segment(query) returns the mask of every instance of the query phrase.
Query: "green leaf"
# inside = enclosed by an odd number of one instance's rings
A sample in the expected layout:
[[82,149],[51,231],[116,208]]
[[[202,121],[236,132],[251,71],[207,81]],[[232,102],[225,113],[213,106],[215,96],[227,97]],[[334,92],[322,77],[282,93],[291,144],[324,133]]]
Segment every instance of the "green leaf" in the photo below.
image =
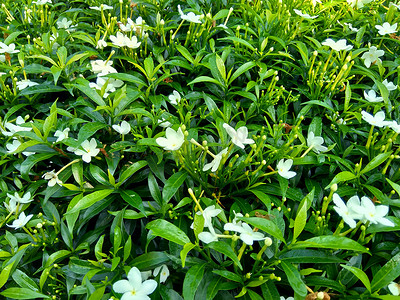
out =
[[37,85],[26,88],[19,92],[19,95],[30,95],[41,94],[57,92],[61,92],[66,91],[66,89],[62,87],[48,84],[40,84],[38,85]]
[[292,264],[282,260],[281,265],[288,279],[290,285],[297,294],[304,298],[307,296],[307,291],[305,283],[302,280],[299,271]]
[[234,42],[234,43],[238,43],[243,45],[250,49],[251,51],[255,52],[255,48],[247,41],[243,39],[237,37],[231,36],[230,36],[223,38],[219,38],[220,41],[226,40],[230,40]]
[[311,238],[305,241],[299,241],[292,245],[292,249],[312,247],[318,248],[344,250],[351,250],[364,253],[370,253],[367,249],[355,241],[346,237],[329,235],[327,236],[319,236]]
[[165,204],[167,204],[177,191],[182,185],[187,177],[187,173],[182,171],[172,175],[166,182],[162,192],[162,197],[164,205]]
[[223,270],[213,270],[212,272],[225,278],[231,281],[242,283],[243,283],[243,278],[237,274],[229,271]]
[[293,263],[343,263],[346,261],[336,256],[329,252],[320,250],[304,249],[293,249],[295,250],[290,250],[281,255],[279,259],[287,261]]
[[95,134],[98,130],[102,129],[108,125],[100,122],[91,122],[82,126],[79,131],[78,135],[78,139],[77,143],[80,144],[87,139]]
[[364,285],[371,294],[371,284],[368,277],[363,270],[353,266],[349,266],[347,265],[341,264],[342,267],[348,270],[356,276]]
[[233,74],[229,79],[228,84],[229,85],[238,77],[247,71],[256,66],[256,63],[251,61],[252,62],[247,62],[240,66]]
[[40,153],[38,154],[34,154],[27,157],[24,162],[21,163],[20,170],[21,176],[24,180],[29,181],[30,181],[29,176],[30,171],[34,165],[41,161],[49,159],[55,155],[57,153]]
[[71,86],[76,88],[80,90],[83,93],[97,104],[97,105],[102,106],[106,106],[106,104],[103,99],[93,88],[89,87],[89,83],[88,81],[81,78],[80,78],[78,79],[77,80],[78,84],[70,84]]
[[214,299],[214,298],[217,294],[220,289],[220,286],[222,282],[222,278],[220,277],[216,277],[218,278],[213,278],[207,287],[206,299]]
[[379,154],[376,156],[367,164],[363,170],[361,170],[360,174],[363,174],[368,172],[372,170],[384,162],[392,153],[392,151],[388,152]]
[[226,80],[226,71],[224,62],[218,54],[216,54],[216,65],[219,73],[222,77],[225,82]]
[[314,187],[311,192],[307,195],[304,198],[300,204],[297,213],[294,224],[294,228],[293,239],[292,243],[295,243],[296,240],[303,230],[306,224],[307,218],[307,211],[309,207],[309,205],[312,201],[314,197],[314,189],[315,191]]
[[48,258],[44,267],[47,268],[54,264],[54,262],[58,261],[70,255],[71,253],[71,251],[65,250],[59,250],[59,251],[52,253]]
[[152,172],[150,172],[148,176],[148,184],[150,193],[153,198],[160,206],[161,208],[162,204],[162,198],[158,183],[154,176]]
[[152,221],[146,225],[146,229],[152,230],[152,234],[156,236],[159,236],[167,240],[171,241],[175,243],[183,246],[188,243],[190,243],[190,239],[187,236],[180,228],[169,222],[165,220],[161,219],[157,219],[157,220]]
[[115,186],[118,187],[122,184],[130,177],[135,173],[142,168],[147,165],[147,161],[143,160],[139,161],[138,161],[129,166],[128,168],[123,171],[119,179],[119,183]]
[[201,282],[204,274],[206,264],[197,264],[199,265],[195,265],[189,269],[185,276],[183,283],[183,296],[185,300],[193,300],[197,289]]
[[105,189],[107,190],[103,190],[97,191],[85,196],[77,202],[77,204],[70,209],[69,207],[65,215],[72,215],[78,213],[80,211],[89,207],[95,203],[103,199],[109,195],[114,191],[110,189]]
[[249,218],[243,217],[239,217],[239,219],[262,230],[267,233],[276,238],[282,241],[286,244],[286,242],[283,236],[281,231],[276,224],[272,221],[267,219],[254,217]]
[[217,80],[211,77],[207,76],[199,76],[187,84],[187,85],[191,85],[197,83],[204,83],[208,82],[216,84],[222,87],[224,86]]
[[180,256],[182,264],[182,268],[186,267],[185,266],[186,259],[187,255],[196,245],[191,243],[188,243],[184,245],[183,248],[180,253]]
[[4,267],[5,268],[1,271],[0,276],[0,288],[7,282],[10,275],[10,273],[12,269],[15,262],[15,261]]
[[183,57],[187,59],[188,61],[194,65],[195,65],[195,62],[189,51],[183,46],[179,44],[177,46],[176,44],[176,49],[181,53]]
[[48,296],[38,292],[36,292],[26,288],[21,288],[14,287],[7,289],[0,293],[1,296],[8,297],[11,299],[50,299],[50,296]]
[[338,173],[333,179],[325,188],[326,189],[330,188],[333,184],[338,183],[345,181],[349,181],[355,179],[357,176],[351,172],[347,171],[343,171],[343,172]]
[[12,277],[17,284],[21,287],[23,288],[27,288],[35,291],[39,291],[39,289],[35,281],[25,273],[18,269],[16,269],[12,275]]
[[377,291],[386,286],[392,281],[393,281],[398,277],[400,276],[400,252],[393,257],[382,267],[379,270],[373,277],[371,284],[371,288],[372,292],[373,292]]
[[97,289],[92,293],[91,294],[89,298],[87,299],[90,300],[95,300],[102,299],[103,296],[106,288],[106,286],[102,286],[104,287],[101,287]]
[[133,75],[124,73],[112,73],[105,76],[105,77],[122,80],[122,81],[127,82],[135,83],[142,86],[147,86],[146,82],[145,82],[141,79]]
[[156,267],[166,263],[170,260],[166,254],[162,252],[151,252],[144,254],[134,258],[133,262],[133,266],[137,267],[140,270],[150,270],[155,268]]
[[237,256],[233,250],[231,246],[224,242],[220,241],[216,241],[208,244],[207,243],[207,247],[212,249],[225,255],[231,259],[240,269],[241,270],[243,270],[243,268]]
[[124,201],[131,205],[133,207],[140,210],[144,215],[146,215],[145,210],[143,205],[143,201],[139,194],[131,190],[119,190],[119,192]]

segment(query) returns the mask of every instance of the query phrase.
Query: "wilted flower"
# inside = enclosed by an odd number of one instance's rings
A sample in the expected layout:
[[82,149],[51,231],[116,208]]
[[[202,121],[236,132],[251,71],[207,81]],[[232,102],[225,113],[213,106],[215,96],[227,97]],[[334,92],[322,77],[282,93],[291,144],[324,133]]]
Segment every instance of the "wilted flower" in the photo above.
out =
[[397,32],[397,23],[391,25],[387,22],[386,22],[381,25],[375,25],[375,28],[378,29],[378,33],[381,35],[383,35],[395,33]]
[[79,149],[75,149],[74,153],[77,155],[82,156],[82,160],[87,163],[90,163],[92,157],[95,157],[100,151],[101,150],[97,148],[97,143],[95,139],[93,137],[90,141],[86,140],[83,142],[82,142],[81,146],[84,150]]
[[332,48],[333,50],[338,51],[344,50],[345,51],[351,50],[354,47],[351,45],[346,45],[347,42],[346,39],[343,39],[339,40],[336,42],[332,39],[329,38],[323,42],[322,41],[322,45],[328,46]]
[[290,167],[291,168],[293,164],[293,160],[291,159],[287,159],[286,161],[283,159],[281,159],[278,163],[277,165],[278,173],[281,176],[287,179],[289,179],[295,176],[296,176],[296,172],[292,171],[290,171]]
[[189,12],[189,13],[185,15],[181,9],[179,4],[178,6],[178,11],[182,20],[186,20],[193,23],[203,23],[200,20],[201,16],[200,15],[196,15],[192,12]]
[[386,79],[381,83],[386,87],[388,91],[393,91],[397,89],[397,85],[394,85],[393,82],[388,82],[388,80]]
[[112,125],[112,128],[116,131],[122,135],[125,135],[129,133],[131,129],[131,127],[129,123],[125,121],[122,121],[120,125]]
[[51,187],[55,186],[57,183],[60,186],[62,186],[62,182],[63,183],[58,177],[56,173],[52,170],[53,171],[47,172],[41,177],[45,179],[45,180],[49,180],[48,182],[48,186]]
[[238,129],[237,131],[229,125],[226,123],[224,123],[223,126],[232,140],[232,143],[243,149],[245,148],[244,144],[251,144],[255,143],[253,139],[249,139],[247,138],[248,134],[248,130],[247,127],[243,126],[239,128]]
[[152,279],[146,280],[142,282],[141,272],[136,267],[132,267],[127,276],[128,280],[119,280],[113,284],[113,290],[117,293],[122,293],[123,295],[121,299],[126,300],[151,300],[147,295],[152,294],[157,287],[157,282]]
[[320,136],[315,136],[313,132],[311,130],[308,134],[307,141],[307,145],[308,147],[312,147],[313,151],[317,152],[315,153],[324,152],[328,150],[328,148],[324,146],[322,146],[324,139]]
[[26,216],[24,212],[21,212],[18,217],[18,219],[14,220],[11,226],[7,224],[7,226],[11,227],[15,229],[18,229],[24,227],[29,221],[33,216],[33,214]]
[[385,121],[385,113],[382,111],[377,112],[374,116],[364,111],[361,112],[362,116],[362,119],[367,122],[371,125],[379,127],[383,127],[389,125],[390,125],[390,121]]
[[24,80],[17,81],[16,84],[18,89],[21,90],[22,90],[28,87],[39,85],[39,84],[28,79],[24,79]]
[[178,105],[180,103],[181,99],[181,95],[175,90],[174,89],[173,94],[169,95],[168,99],[169,99],[171,104],[176,105]]
[[167,128],[166,131],[166,138],[162,137],[160,137],[156,139],[156,143],[160,146],[164,148],[164,150],[169,150],[173,151],[177,150],[181,147],[184,142],[184,135],[181,128],[180,128],[176,131],[171,128]]
[[364,96],[366,100],[372,103],[381,102],[384,100],[383,97],[377,97],[376,92],[373,90],[371,90],[367,93],[368,92],[364,91]]
[[209,163],[205,164],[203,168],[203,171],[207,171],[207,170],[211,169],[212,172],[214,172],[218,170],[220,163],[224,154],[227,154],[228,150],[228,148],[226,148],[224,149],[216,155],[215,156],[213,160]]
[[360,58],[364,59],[364,63],[367,68],[368,68],[373,64],[377,62],[382,62],[380,58],[378,58],[384,55],[384,50],[376,50],[378,49],[374,46],[371,46],[368,52],[363,53],[362,57]]
[[355,228],[356,224],[355,220],[361,219],[362,215],[360,211],[361,204],[358,196],[354,196],[350,198],[346,205],[337,193],[333,193],[333,201],[336,206],[334,206],[335,211],[339,214],[338,215],[342,217],[344,222],[348,224],[351,228]]
[[63,140],[68,138],[68,134],[70,130],[70,128],[65,128],[63,131],[57,130],[54,135],[56,137],[57,137],[56,143],[57,143]]
[[294,11],[295,13],[303,18],[308,19],[314,19],[318,17],[318,15],[314,16],[310,16],[310,15],[306,13],[302,13],[302,11],[297,9],[294,9]]
[[163,265],[156,267],[153,272],[153,276],[156,277],[160,272],[160,283],[164,283],[167,279],[170,274],[169,270],[167,266],[168,265],[163,264]]

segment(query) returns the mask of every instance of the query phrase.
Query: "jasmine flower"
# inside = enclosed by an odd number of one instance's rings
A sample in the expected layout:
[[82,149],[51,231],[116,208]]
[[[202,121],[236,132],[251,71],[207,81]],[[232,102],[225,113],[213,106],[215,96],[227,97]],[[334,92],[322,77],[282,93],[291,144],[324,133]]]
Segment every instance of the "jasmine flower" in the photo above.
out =
[[128,280],[119,280],[113,284],[113,290],[117,293],[123,294],[121,299],[126,300],[150,300],[149,294],[153,293],[157,286],[157,281],[150,279],[142,282],[141,272],[135,267],[132,267],[127,276]]
[[169,150],[173,151],[177,150],[181,147],[184,142],[184,135],[181,128],[180,128],[176,131],[171,128],[167,128],[166,131],[166,138],[162,137],[160,137],[156,139],[156,143],[160,146],[164,148],[164,150]]
[[391,25],[387,22],[386,22],[381,25],[375,25],[375,28],[378,29],[378,33],[383,36],[383,35],[395,33],[397,32],[397,23]]
[[249,139],[247,138],[248,134],[248,129],[244,126],[240,127],[237,131],[229,125],[226,123],[224,123],[223,126],[232,140],[232,143],[243,149],[245,148],[244,144],[251,144],[255,143],[253,139]]
[[112,125],[112,128],[116,131],[122,135],[125,135],[129,133],[131,129],[131,127],[129,123],[125,121],[122,121],[120,125]]
[[371,90],[367,93],[368,92],[364,91],[364,96],[366,100],[372,103],[381,102],[384,100],[383,97],[377,97],[376,92],[373,90]]
[[346,39],[343,39],[339,40],[336,42],[332,39],[329,38],[323,42],[322,41],[322,45],[328,46],[332,48],[333,50],[338,51],[344,50],[345,51],[351,50],[354,47],[351,45],[346,45],[347,42]]
[[21,212],[18,217],[18,219],[14,220],[11,226],[7,224],[7,226],[11,227],[15,229],[18,229],[24,227],[29,221],[33,216],[33,214],[26,216],[24,212]]
[[281,159],[278,163],[277,165],[278,173],[281,176],[287,179],[289,179],[295,176],[296,176],[296,172],[292,171],[290,171],[290,167],[291,168],[293,164],[293,160],[291,159],[287,159],[286,161],[283,159]]
[[384,55],[384,51],[382,50],[377,50],[377,47],[373,46],[371,46],[368,52],[363,53],[362,57],[360,58],[364,59],[364,63],[367,68],[368,68],[373,64],[377,62],[381,63],[382,62],[380,58],[378,58]]
[[216,172],[218,169],[221,161],[223,157],[223,155],[227,154],[228,150],[228,148],[226,148],[224,149],[216,155],[212,161],[212,162],[205,164],[203,168],[203,171],[207,171],[207,170],[211,169],[212,172]]
[[87,163],[90,163],[92,157],[95,157],[100,151],[101,150],[97,148],[97,143],[95,139],[93,137],[90,141],[86,140],[81,144],[81,146],[83,149],[84,150],[79,149],[75,149],[74,153],[77,155],[82,156],[82,160]]

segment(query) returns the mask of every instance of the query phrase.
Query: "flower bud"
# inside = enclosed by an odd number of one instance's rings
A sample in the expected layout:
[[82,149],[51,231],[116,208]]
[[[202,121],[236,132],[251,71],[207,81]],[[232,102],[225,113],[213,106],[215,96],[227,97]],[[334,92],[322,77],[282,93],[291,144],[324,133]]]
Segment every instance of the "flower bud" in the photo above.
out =
[[336,192],[338,188],[338,186],[335,182],[335,184],[332,184],[330,189],[331,189],[332,192]]
[[268,247],[272,245],[272,239],[270,237],[266,237],[266,239],[264,241],[265,245]]

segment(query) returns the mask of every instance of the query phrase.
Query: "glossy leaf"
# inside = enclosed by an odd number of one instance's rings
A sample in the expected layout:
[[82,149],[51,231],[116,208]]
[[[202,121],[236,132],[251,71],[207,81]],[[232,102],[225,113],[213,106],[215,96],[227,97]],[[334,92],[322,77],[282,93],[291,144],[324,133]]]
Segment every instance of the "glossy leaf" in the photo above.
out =
[[183,296],[185,300],[193,300],[197,289],[199,286],[204,274],[206,264],[199,264],[191,267],[186,274],[183,283]]
[[161,219],[157,219],[157,220],[152,221],[146,225],[146,228],[152,231],[152,234],[158,236],[175,243],[183,246],[188,243],[190,243],[190,241],[186,234],[178,227],[171,223],[165,220]]

